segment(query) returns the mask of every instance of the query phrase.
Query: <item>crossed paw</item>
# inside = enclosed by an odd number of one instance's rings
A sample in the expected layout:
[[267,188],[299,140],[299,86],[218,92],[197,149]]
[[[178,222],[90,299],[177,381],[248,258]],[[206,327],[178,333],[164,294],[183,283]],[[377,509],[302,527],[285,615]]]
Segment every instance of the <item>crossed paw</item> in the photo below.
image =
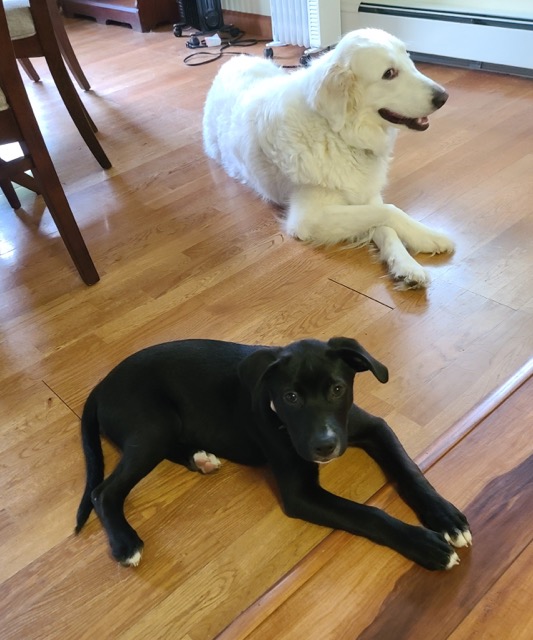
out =
[[409,250],[413,253],[425,253],[430,254],[453,253],[455,249],[455,243],[444,233],[436,231],[424,226],[421,230],[411,233],[406,243]]

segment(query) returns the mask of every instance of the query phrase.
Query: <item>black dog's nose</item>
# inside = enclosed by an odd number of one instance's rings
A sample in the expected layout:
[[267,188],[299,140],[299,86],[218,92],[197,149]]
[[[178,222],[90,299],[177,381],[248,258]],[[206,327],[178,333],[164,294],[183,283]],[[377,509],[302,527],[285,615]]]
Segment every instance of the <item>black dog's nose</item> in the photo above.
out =
[[332,454],[337,446],[337,438],[333,435],[326,434],[319,439],[315,444],[314,450],[316,455],[319,457],[327,457]]
[[440,88],[434,90],[432,102],[433,106],[437,109],[441,108],[446,102],[449,96],[447,92],[444,89]]

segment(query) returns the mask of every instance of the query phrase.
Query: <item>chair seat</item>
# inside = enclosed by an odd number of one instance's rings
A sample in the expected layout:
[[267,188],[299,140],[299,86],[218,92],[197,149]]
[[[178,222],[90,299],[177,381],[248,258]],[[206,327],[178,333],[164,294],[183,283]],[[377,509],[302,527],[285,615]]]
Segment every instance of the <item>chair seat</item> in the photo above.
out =
[[35,35],[36,32],[30,9],[28,0],[3,0],[4,9],[6,14],[10,35],[12,40],[21,39]]

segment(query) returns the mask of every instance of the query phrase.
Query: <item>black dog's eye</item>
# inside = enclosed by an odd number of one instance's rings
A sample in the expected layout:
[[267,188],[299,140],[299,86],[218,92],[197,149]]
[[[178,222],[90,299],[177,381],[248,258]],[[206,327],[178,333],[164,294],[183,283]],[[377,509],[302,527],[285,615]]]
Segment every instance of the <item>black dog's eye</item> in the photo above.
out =
[[384,73],[382,77],[382,79],[387,80],[391,80],[397,77],[398,73],[397,69],[392,68],[388,68]]
[[284,400],[289,404],[296,404],[298,401],[298,396],[296,392],[290,391],[291,392],[286,392],[284,395]]
[[345,390],[345,386],[341,384],[334,384],[331,389],[331,395],[336,398],[340,397],[344,394]]

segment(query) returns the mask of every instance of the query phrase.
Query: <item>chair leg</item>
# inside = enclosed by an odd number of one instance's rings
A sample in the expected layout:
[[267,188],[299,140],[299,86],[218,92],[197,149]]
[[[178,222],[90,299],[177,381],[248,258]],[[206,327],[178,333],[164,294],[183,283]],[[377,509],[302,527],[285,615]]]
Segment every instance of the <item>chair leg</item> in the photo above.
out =
[[62,57],[51,16],[58,14],[55,0],[43,0],[43,2],[35,2],[31,4],[31,11],[42,53],[46,60],[56,86],[70,115],[87,145],[97,160],[104,169],[110,168],[111,164],[94,133],[93,126],[86,116],[86,110],[73,84]]
[[[67,249],[84,283],[88,285],[92,285],[99,281],[99,276],[74,217],[56,172],[47,151],[40,151],[39,158],[40,170],[33,169],[39,183],[39,191],[42,195]],[[16,210],[21,207],[20,201],[10,180],[0,180],[0,187],[12,208]],[[32,183],[27,185],[34,190],[36,185]],[[30,177],[22,174],[26,179]],[[5,163],[1,159],[0,163]]]
[[91,87],[78,61],[66,32],[63,20],[56,5],[49,4],[51,20],[58,43],[60,49],[66,63],[80,87],[84,90],[88,91]]
[[28,58],[20,58],[18,61],[21,66],[24,70],[30,79],[35,82],[39,82],[40,78],[37,72]]
[[34,171],[42,188],[42,195],[64,243],[84,283],[91,286],[100,280],[99,276],[73,214],[54,167],[49,157],[43,164],[41,156],[40,167]]
[[79,102],[83,112],[93,132],[96,133],[98,132],[98,129],[87,110],[82,100],[80,98]]
[[[69,41],[62,22],[58,14],[59,21],[53,18],[54,30],[58,40],[58,44],[62,54],[73,75],[82,89],[86,90],[90,90],[90,86],[79,64]],[[36,82],[40,82],[40,77],[31,62],[29,58],[19,58],[18,61],[30,79]],[[81,107],[94,133],[99,131],[86,109],[82,101],[80,100]]]
[[[22,177],[25,171],[31,170],[64,243],[83,281],[90,286],[99,281],[99,276],[73,214],[49,154],[22,81],[16,62],[15,54],[11,42],[3,6],[0,6],[0,39],[2,43],[1,69],[2,75],[2,88],[10,108],[3,113],[2,124],[2,140],[17,141],[22,149],[22,157],[5,163],[0,162],[0,179],[4,185],[7,180],[20,178],[23,183],[28,183],[27,177]],[[32,2],[37,16],[42,15],[46,18],[46,4]],[[54,37],[51,28],[46,29],[45,37]],[[58,50],[58,57],[62,61],[61,55]],[[54,39],[52,44],[58,45]]]
[[[31,62],[29,58],[20,58],[18,61],[26,73],[34,82],[40,82],[40,77]],[[63,53],[66,61],[75,77],[82,88],[91,89],[85,78],[85,84],[82,84],[82,80],[77,77],[72,65],[72,61],[67,58],[67,54]],[[80,98],[80,105],[92,130],[96,133],[98,130],[95,124],[86,109]],[[83,74],[80,67],[79,69],[80,73]],[[79,66],[76,59],[76,64]]]
[[36,185],[48,208],[63,241],[84,283],[88,285],[94,284],[99,281],[99,276],[73,214],[54,166],[47,149],[36,121],[25,123],[28,129],[27,133],[31,133],[32,141],[30,152],[33,160],[33,166],[32,171]]
[[0,180],[0,188],[4,194],[9,203],[11,207],[15,210],[20,209],[21,205],[20,201],[12,184],[9,180]]
[[50,18],[54,14],[55,0],[49,0],[45,2],[32,4],[32,13],[42,51],[49,67],[52,77],[70,115],[87,145],[97,160],[104,169],[109,169],[111,164],[95,135],[92,126],[86,116],[86,110],[73,84],[69,74],[65,66],[55,33],[54,27]]
[[60,59],[53,61],[47,58],[51,74],[67,109],[85,142],[103,169],[109,169],[112,165],[95,135],[93,127],[87,117],[87,111],[75,89],[61,57]]
[[60,39],[60,34],[56,32],[56,33],[61,51],[66,63],[81,89],[87,91],[91,88],[89,83],[81,68],[65,32],[65,37],[66,41],[62,42]]
[[[90,90],[90,85],[77,59],[65,29],[64,23],[57,6],[56,2],[48,2],[49,15],[58,46],[63,58],[80,87],[86,91]],[[80,104],[89,123],[95,134],[98,130],[86,109],[81,99]]]

